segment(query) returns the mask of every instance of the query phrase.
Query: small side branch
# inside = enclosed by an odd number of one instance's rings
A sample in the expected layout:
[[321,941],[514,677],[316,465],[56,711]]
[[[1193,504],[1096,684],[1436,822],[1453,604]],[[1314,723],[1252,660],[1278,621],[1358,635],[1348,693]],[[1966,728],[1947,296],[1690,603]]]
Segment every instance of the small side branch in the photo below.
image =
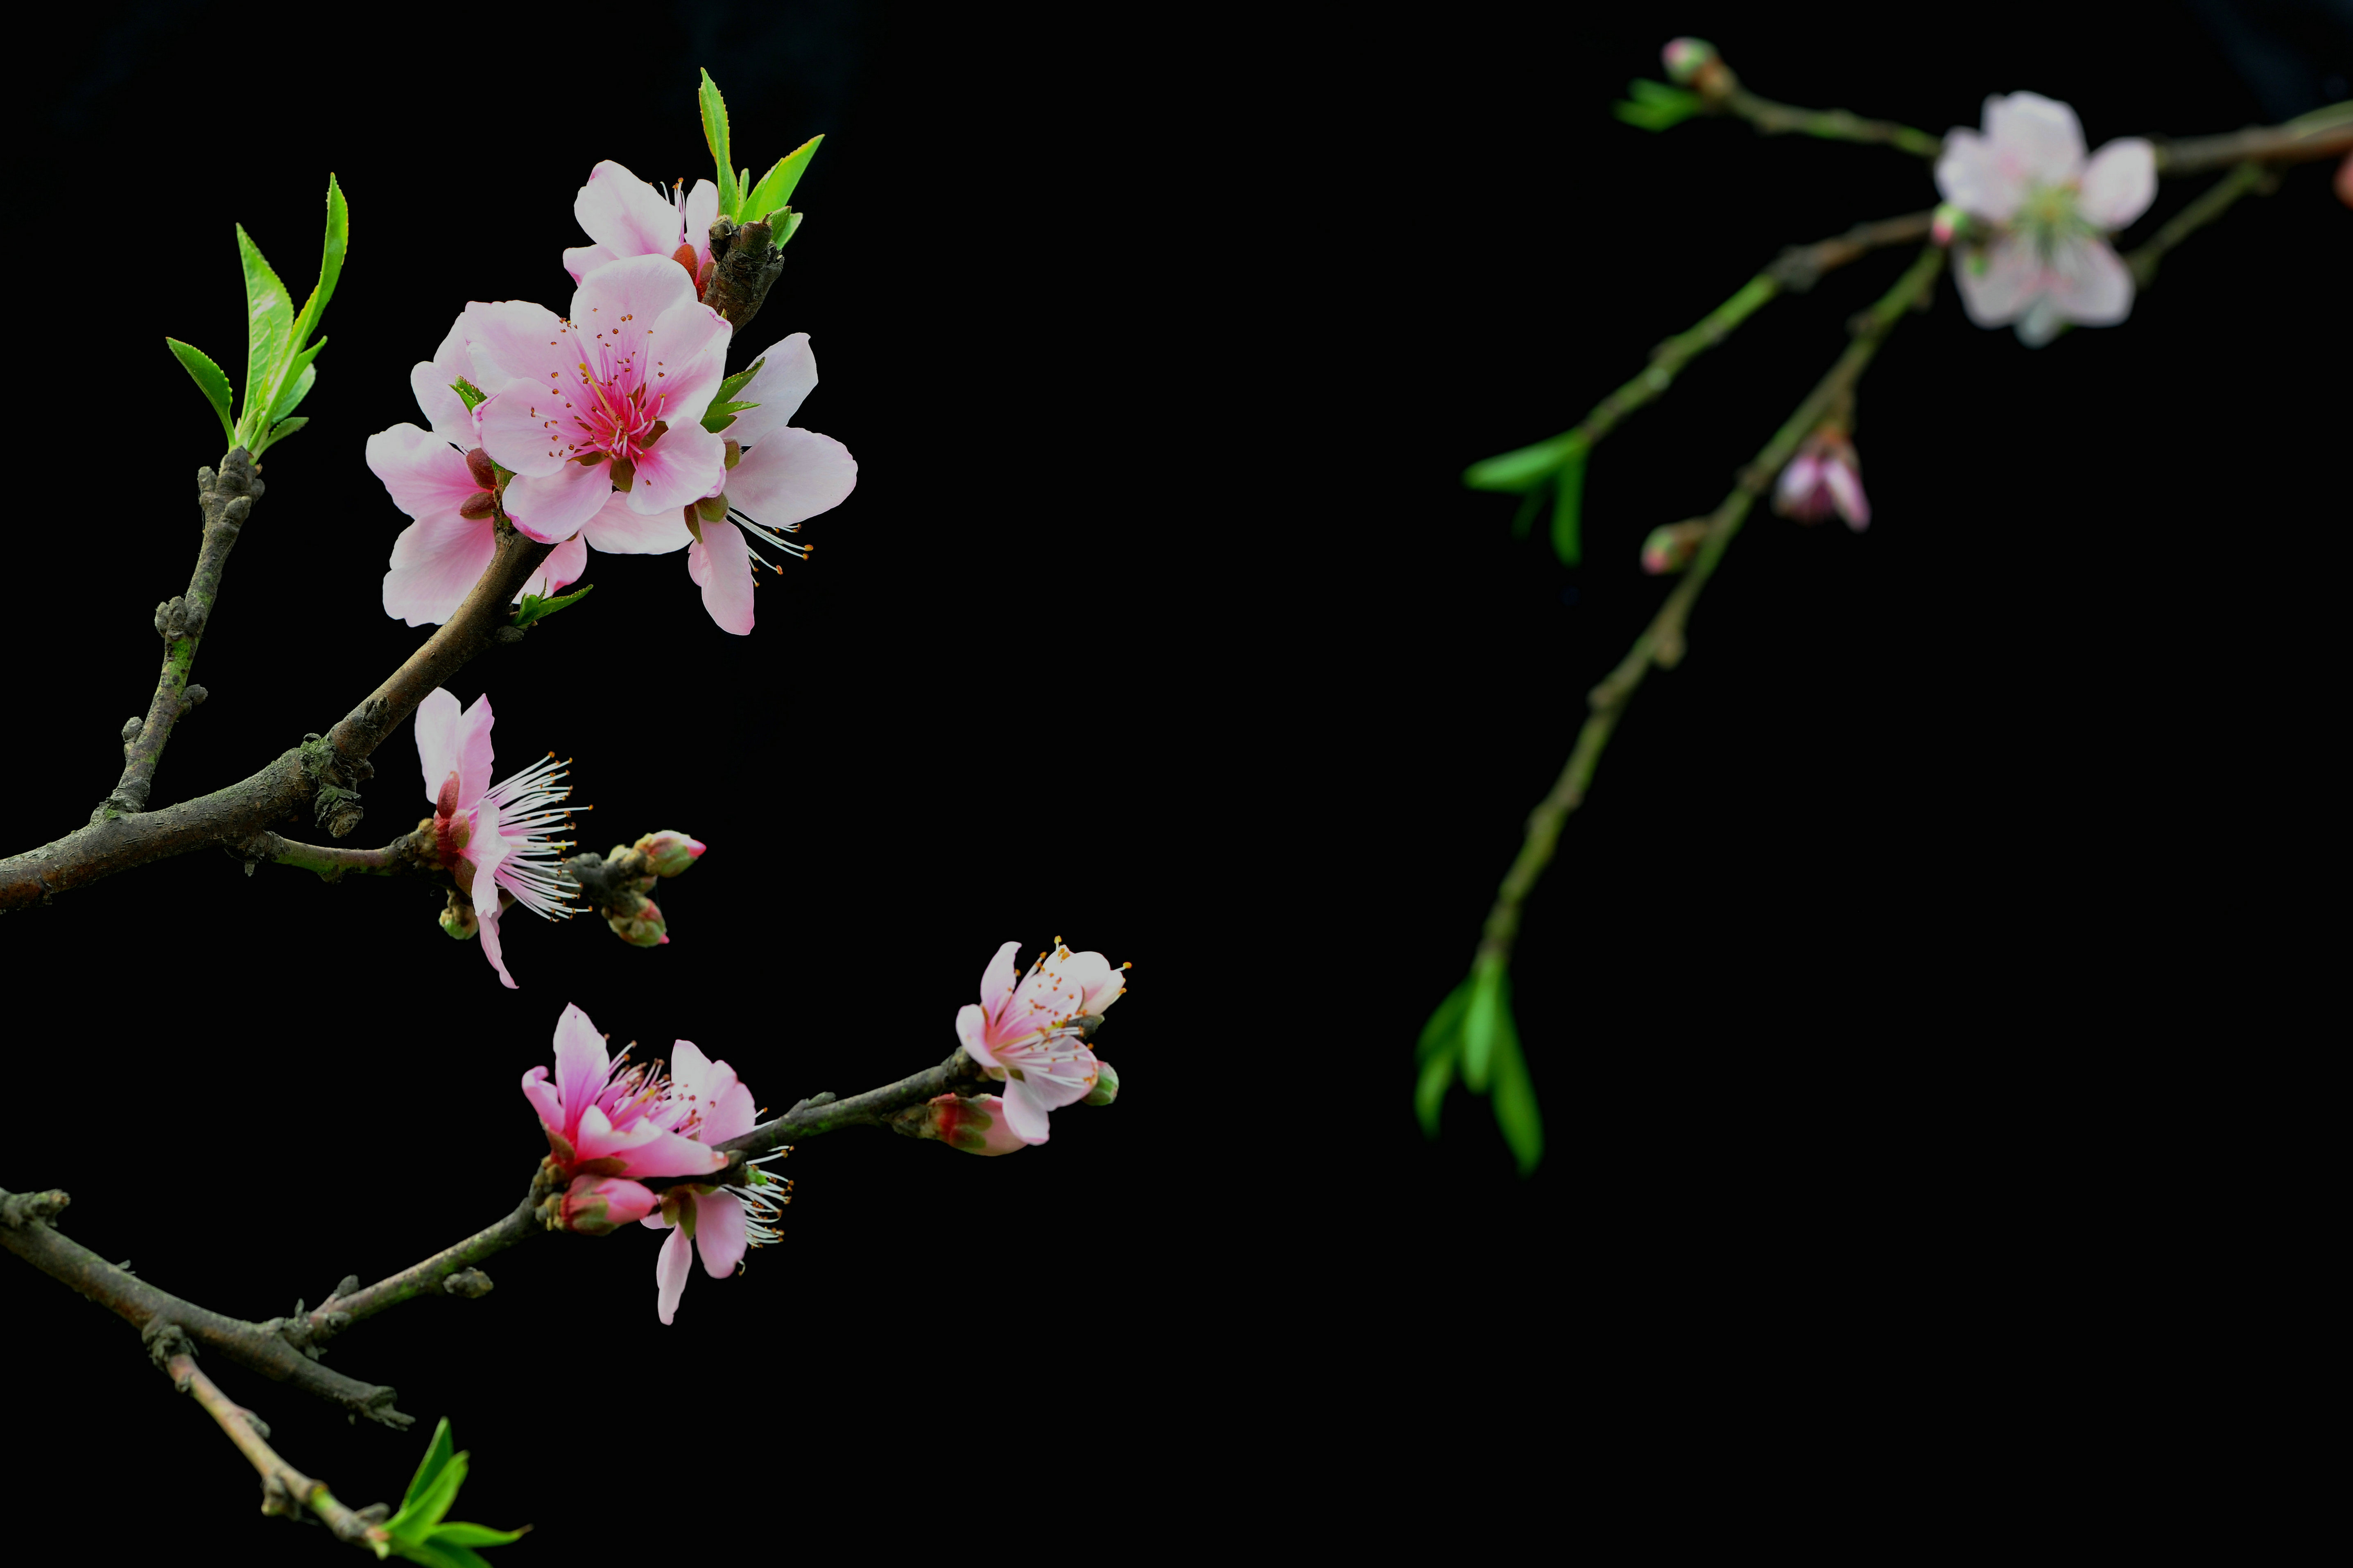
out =
[[262,1513],[294,1517],[306,1509],[316,1515],[338,1539],[374,1552],[392,1539],[381,1524],[387,1510],[381,1505],[355,1511],[335,1499],[325,1483],[297,1471],[267,1444],[268,1429],[252,1413],[235,1404],[196,1366],[194,1355],[183,1351],[164,1357],[164,1368],[180,1392],[193,1394],[259,1474],[264,1495]]
[[2353,150],[2353,105],[2335,104],[2277,126],[2252,128],[2222,135],[2171,141],[2157,140],[2155,152],[2158,173],[2168,175],[2187,174],[2248,162],[2277,165],[2342,156]]
[[2274,188],[2278,175],[2261,163],[2250,162],[2241,163],[2177,214],[2148,240],[2124,257],[2138,288],[2145,289],[2152,284],[2163,256],[2198,229],[2216,220],[2242,195],[2257,191],[2267,193]]
[[1889,121],[1868,120],[1841,110],[1815,110],[1770,101],[1735,85],[1721,97],[1721,109],[1753,124],[1762,134],[1800,133],[1820,138],[1891,146],[1920,157],[1935,159],[1942,151],[1943,140],[1916,129]]
[[240,446],[227,454],[217,473],[209,467],[198,470],[198,500],[204,521],[198,560],[185,594],[158,605],[153,623],[167,649],[147,714],[126,729],[124,767],[117,784],[94,816],[101,821],[108,814],[143,811],[158,762],[176,721],[204,700],[204,688],[188,685],[195,655],[216,600],[227,560],[254,504],[266,491],[248,451]]
[[266,861],[311,870],[331,883],[347,875],[394,876],[439,876],[441,872],[432,843],[429,817],[417,830],[378,849],[358,850],[299,843],[269,831],[256,834],[239,847],[250,862]]
[[491,1283],[474,1265],[544,1229],[535,1212],[540,1201],[557,1186],[544,1164],[524,1199],[506,1216],[465,1239],[365,1289],[341,1289],[301,1320],[307,1343],[322,1344],[348,1326],[420,1296],[447,1295],[473,1299],[489,1292]]

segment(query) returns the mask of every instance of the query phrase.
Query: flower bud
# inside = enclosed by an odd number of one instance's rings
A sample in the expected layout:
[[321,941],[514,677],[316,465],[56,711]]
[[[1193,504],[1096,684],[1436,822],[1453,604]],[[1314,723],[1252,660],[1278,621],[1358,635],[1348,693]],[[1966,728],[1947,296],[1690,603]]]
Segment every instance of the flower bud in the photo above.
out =
[[1082,1102],[1089,1106],[1103,1106],[1113,1103],[1119,1089],[1118,1075],[1112,1065],[1098,1058],[1096,1065],[1098,1077],[1094,1087]]
[[993,1095],[963,1098],[949,1093],[896,1113],[890,1121],[894,1130],[910,1136],[944,1142],[963,1152],[993,1156],[1029,1146],[1009,1127],[1000,1097]]
[[470,495],[459,504],[458,510],[460,517],[478,521],[491,516],[495,506],[495,496],[488,490],[481,490]]
[[1965,210],[1955,203],[1944,202],[1936,207],[1932,216],[1931,237],[1937,246],[1949,247],[1957,237],[1966,232],[1968,225],[1968,216]]
[[1708,525],[1701,519],[1654,528],[1642,545],[1641,563],[1645,573],[1655,575],[1682,572],[1692,560]]
[[601,1235],[641,1218],[656,1207],[656,1194],[642,1184],[623,1177],[583,1175],[575,1178],[562,1199],[558,1224],[562,1228],[586,1234]]
[[655,874],[664,878],[673,877],[691,868],[708,847],[685,834],[672,830],[662,830],[641,837],[631,847],[648,858]]
[[483,448],[476,447],[465,454],[465,461],[471,478],[479,489],[485,491],[494,489],[496,483],[496,469]]
[[440,926],[448,936],[460,941],[475,939],[479,933],[479,919],[471,904],[453,891],[449,896],[448,903],[439,917]]
[[1690,85],[1704,68],[1717,58],[1714,47],[1702,39],[1681,36],[1663,46],[1662,53],[1662,63],[1671,79],[1679,85]]
[[634,895],[638,907],[635,913],[625,914],[617,910],[607,914],[607,923],[615,932],[630,944],[642,947],[649,947],[667,943],[666,924],[658,907],[651,900]]

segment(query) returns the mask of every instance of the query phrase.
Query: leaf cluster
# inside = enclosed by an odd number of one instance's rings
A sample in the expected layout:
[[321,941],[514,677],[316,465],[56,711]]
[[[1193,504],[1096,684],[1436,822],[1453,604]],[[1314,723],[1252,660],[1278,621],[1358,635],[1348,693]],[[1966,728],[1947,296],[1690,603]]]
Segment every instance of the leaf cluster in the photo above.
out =
[[1507,966],[1500,960],[1482,958],[1471,975],[1450,992],[1425,1024],[1416,1048],[1420,1069],[1416,1092],[1417,1113],[1426,1136],[1437,1137],[1444,1099],[1459,1075],[1463,1087],[1475,1094],[1489,1095],[1497,1123],[1524,1176],[1532,1173],[1543,1156],[1542,1120],[1524,1057],[1511,1005],[1511,985]]
[[529,1530],[501,1531],[483,1525],[445,1520],[469,1471],[469,1453],[454,1451],[448,1419],[441,1418],[427,1452],[406,1493],[399,1510],[382,1526],[389,1539],[375,1547],[379,1559],[394,1555],[434,1568],[489,1568],[475,1548],[509,1544]]
[[790,211],[788,201],[822,141],[822,134],[813,137],[776,162],[755,185],[749,166],[738,170],[733,163],[729,120],[723,96],[707,70],[702,71],[699,98],[706,140],[717,169],[720,215],[741,224],[766,219],[772,224],[774,244],[780,247],[798,226],[800,215]]

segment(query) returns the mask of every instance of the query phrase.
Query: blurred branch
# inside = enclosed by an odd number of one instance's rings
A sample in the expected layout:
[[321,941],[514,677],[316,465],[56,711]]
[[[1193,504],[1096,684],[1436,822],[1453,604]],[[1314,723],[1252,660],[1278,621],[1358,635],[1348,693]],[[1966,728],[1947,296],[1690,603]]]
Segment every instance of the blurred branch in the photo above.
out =
[[1801,133],[1821,138],[1885,145],[1925,158],[1936,158],[1942,150],[1943,139],[1899,123],[1864,119],[1841,110],[1815,110],[1778,103],[1752,94],[1735,81],[1720,99],[1710,100],[1725,111],[1749,121],[1763,134]]
[[2353,152],[2353,102],[2331,105],[2274,127],[2252,128],[2222,135],[2172,141],[2154,139],[2158,173],[2169,175],[2190,174],[2242,163],[2282,164],[2335,157]]
[[1924,309],[1947,257],[1941,248],[1929,245],[1892,289],[1852,323],[1856,339],[1740,475],[1736,485],[1711,516],[1689,570],[1619,664],[1588,693],[1588,714],[1556,785],[1530,814],[1522,847],[1504,879],[1484,926],[1475,963],[1507,962],[1516,936],[1523,905],[1552,858],[1565,820],[1580,806],[1614,726],[1651,667],[1674,668],[1684,653],[1683,627],[1691,610],[1754,502],[1825,416],[1852,395],[1854,385],[1897,320],[1908,310]]
[[2162,256],[2193,232],[2218,218],[2239,198],[2252,191],[2270,192],[2278,176],[2262,163],[2249,162],[2241,163],[2181,210],[2146,242],[2124,257],[2138,288],[2146,289],[2152,283]]

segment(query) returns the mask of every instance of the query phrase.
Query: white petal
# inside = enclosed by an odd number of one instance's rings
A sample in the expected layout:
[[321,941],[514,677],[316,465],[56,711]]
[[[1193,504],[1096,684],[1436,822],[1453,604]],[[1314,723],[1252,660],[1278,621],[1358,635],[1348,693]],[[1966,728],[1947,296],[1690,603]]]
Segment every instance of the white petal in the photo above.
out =
[[2096,226],[2111,231],[2122,229],[2138,218],[2153,202],[2156,187],[2153,145],[2147,140],[2130,136],[2107,142],[2090,161],[2081,180],[2079,211]]

